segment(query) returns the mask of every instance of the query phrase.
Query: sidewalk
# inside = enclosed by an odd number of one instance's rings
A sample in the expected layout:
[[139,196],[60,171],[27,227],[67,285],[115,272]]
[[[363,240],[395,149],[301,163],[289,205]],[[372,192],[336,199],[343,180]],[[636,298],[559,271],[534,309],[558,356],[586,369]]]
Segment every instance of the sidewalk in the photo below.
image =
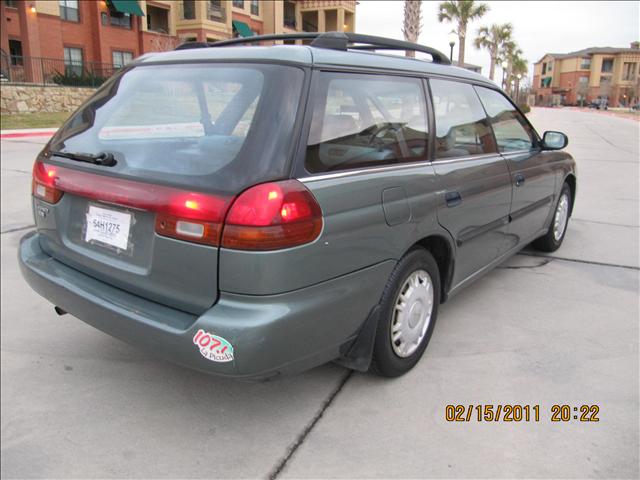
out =
[[4,130],[0,130],[0,139],[22,138],[29,137],[51,137],[57,130],[57,128],[38,128],[34,129],[20,129]]
[[577,111],[586,112],[598,113],[599,114],[613,116],[620,118],[626,118],[631,120],[640,121],[640,113],[634,113],[628,110],[612,109],[605,110],[591,109],[587,107],[578,107],[569,106],[565,107],[560,107],[560,108]]

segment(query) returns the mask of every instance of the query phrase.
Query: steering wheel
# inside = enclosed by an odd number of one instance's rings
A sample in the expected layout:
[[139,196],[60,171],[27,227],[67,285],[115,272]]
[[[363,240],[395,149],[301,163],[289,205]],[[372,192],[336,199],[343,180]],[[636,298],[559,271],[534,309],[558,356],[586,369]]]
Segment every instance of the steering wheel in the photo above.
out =
[[394,135],[398,136],[397,135],[398,125],[387,123],[377,128],[369,135],[368,145],[373,146],[376,142],[376,148],[380,149],[384,147],[385,145],[381,137],[383,133],[385,133],[388,131],[393,131]]

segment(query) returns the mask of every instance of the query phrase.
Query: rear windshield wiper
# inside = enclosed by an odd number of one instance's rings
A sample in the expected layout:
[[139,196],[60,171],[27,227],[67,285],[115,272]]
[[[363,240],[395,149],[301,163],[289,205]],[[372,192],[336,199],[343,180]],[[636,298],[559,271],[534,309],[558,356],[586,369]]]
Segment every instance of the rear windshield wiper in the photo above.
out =
[[91,163],[96,165],[105,166],[114,166],[117,162],[112,153],[104,152],[97,154],[92,154],[77,152],[67,152],[50,150],[49,154],[77,161]]

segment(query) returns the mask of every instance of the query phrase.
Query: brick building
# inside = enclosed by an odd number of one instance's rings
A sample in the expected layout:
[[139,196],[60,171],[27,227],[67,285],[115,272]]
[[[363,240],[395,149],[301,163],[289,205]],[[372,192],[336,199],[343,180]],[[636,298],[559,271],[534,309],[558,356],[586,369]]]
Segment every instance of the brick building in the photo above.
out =
[[0,47],[2,51],[2,74],[5,81],[10,74],[21,74],[20,81],[45,81],[47,64],[55,59],[68,69],[85,72],[87,65],[101,64],[119,67],[143,53],[171,49],[185,41],[211,41],[255,34],[280,33],[303,31],[354,31],[356,1],[316,0],[131,0],[0,0]]
[[565,54],[547,54],[534,64],[533,90],[537,105],[575,105],[586,104],[597,98],[606,98],[610,106],[628,106],[638,101],[639,93],[640,42],[632,42],[630,48],[593,47]]

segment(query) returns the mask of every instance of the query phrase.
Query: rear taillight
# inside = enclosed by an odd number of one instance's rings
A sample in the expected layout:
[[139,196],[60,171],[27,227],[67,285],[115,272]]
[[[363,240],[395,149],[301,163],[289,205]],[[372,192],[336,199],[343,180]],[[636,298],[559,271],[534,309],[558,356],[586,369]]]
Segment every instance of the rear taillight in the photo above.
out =
[[221,245],[226,248],[245,250],[272,250],[288,248],[312,242],[320,235],[323,222],[321,208],[309,190],[296,179],[262,184],[250,188],[241,194],[232,204],[225,221]]
[[48,165],[35,161],[32,174],[32,191],[33,195],[47,202],[55,204],[59,201],[64,192],[55,187],[58,179],[56,168],[50,165]]
[[37,161],[33,169],[33,195],[51,203],[57,203],[65,192],[95,200],[150,211],[156,213],[155,230],[157,234],[187,241],[234,249],[263,251],[288,248],[312,242],[321,234],[323,220],[320,207],[310,191],[298,180],[291,180],[261,184],[250,188],[238,196],[229,209],[232,197],[185,191],[175,188],[95,174],[47,164]]
[[158,234],[188,241],[218,246],[224,218],[232,198],[195,192],[191,192],[169,187],[84,172],[67,168],[49,165],[38,161],[34,164],[33,187],[33,195],[55,204],[65,192],[91,199],[156,212],[155,230]]

